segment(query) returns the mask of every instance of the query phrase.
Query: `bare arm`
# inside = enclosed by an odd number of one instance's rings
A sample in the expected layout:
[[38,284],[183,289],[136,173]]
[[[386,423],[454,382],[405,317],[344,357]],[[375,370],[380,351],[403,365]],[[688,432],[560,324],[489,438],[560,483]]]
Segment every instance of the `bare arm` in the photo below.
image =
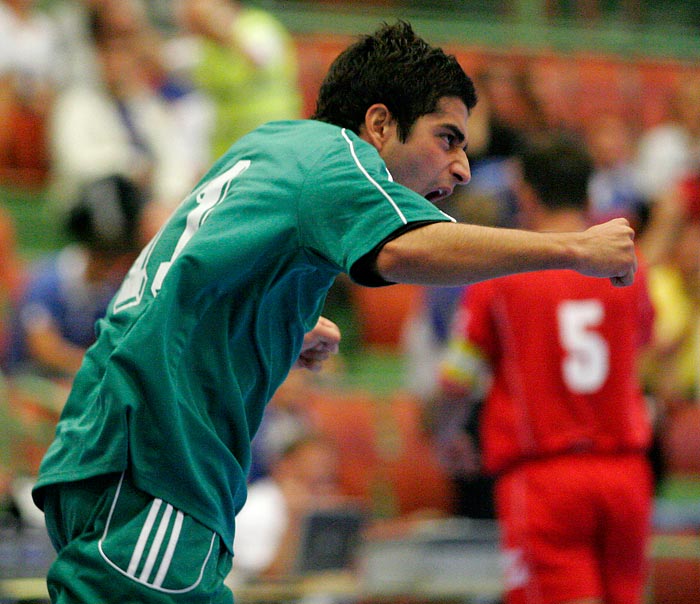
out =
[[628,285],[633,282],[636,269],[636,258],[634,250],[634,232],[625,219],[618,218],[580,232],[560,233],[541,233],[512,229],[504,229],[452,223],[435,223],[406,232],[385,245],[377,257],[377,270],[382,277],[392,282],[432,285],[461,285],[514,273],[550,269],[572,269],[589,276],[610,278],[614,285]]
[[61,335],[58,329],[49,321],[39,321],[27,330],[27,345],[32,358],[44,367],[54,371],[59,371],[69,376],[73,376],[77,372],[81,365],[85,350],[72,344]]

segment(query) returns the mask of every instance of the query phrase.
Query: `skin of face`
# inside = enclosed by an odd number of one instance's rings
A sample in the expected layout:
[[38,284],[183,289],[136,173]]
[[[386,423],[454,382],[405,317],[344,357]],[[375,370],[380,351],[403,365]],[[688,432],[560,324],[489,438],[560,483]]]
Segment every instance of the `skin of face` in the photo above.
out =
[[439,103],[436,111],[419,117],[414,124],[407,139],[403,142],[399,137],[397,123],[385,105],[377,103],[368,109],[364,125],[361,129],[360,136],[375,146],[384,160],[395,181],[424,196],[432,202],[437,202],[451,194],[455,186],[467,184],[472,176],[467,155],[467,129],[468,109],[461,100],[455,97],[444,97]]

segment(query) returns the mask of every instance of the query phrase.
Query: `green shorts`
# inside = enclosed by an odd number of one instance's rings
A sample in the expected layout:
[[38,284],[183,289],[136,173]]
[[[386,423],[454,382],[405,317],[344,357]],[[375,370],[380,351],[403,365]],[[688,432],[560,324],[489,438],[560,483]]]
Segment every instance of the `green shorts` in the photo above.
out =
[[218,535],[163,500],[151,496],[135,488],[124,474],[113,474],[83,481],[58,484],[46,488],[43,493],[47,529],[58,554],[49,571],[47,581],[51,601],[55,604],[163,604],[167,603],[208,604],[233,604],[233,594],[223,583],[231,567],[231,556]]

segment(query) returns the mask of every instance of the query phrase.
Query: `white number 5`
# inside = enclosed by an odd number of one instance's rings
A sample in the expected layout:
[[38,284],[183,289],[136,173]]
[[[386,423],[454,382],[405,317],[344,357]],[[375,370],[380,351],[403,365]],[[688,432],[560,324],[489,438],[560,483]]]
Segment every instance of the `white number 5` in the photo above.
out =
[[572,392],[579,394],[587,394],[597,391],[606,381],[609,371],[609,346],[605,339],[593,329],[602,323],[604,316],[604,308],[600,300],[573,300],[562,302],[558,308],[558,318],[560,342],[566,353],[562,366],[564,381]]

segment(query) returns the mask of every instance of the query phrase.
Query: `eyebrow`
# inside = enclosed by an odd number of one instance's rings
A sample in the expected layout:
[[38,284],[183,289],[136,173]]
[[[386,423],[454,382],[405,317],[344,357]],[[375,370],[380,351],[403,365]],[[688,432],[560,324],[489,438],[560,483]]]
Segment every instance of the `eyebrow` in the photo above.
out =
[[[465,143],[466,138],[464,133],[458,127],[453,124],[447,123],[441,125],[441,127],[445,128],[451,131],[455,138],[458,144],[462,144]],[[466,149],[466,145],[464,145],[465,151]]]

